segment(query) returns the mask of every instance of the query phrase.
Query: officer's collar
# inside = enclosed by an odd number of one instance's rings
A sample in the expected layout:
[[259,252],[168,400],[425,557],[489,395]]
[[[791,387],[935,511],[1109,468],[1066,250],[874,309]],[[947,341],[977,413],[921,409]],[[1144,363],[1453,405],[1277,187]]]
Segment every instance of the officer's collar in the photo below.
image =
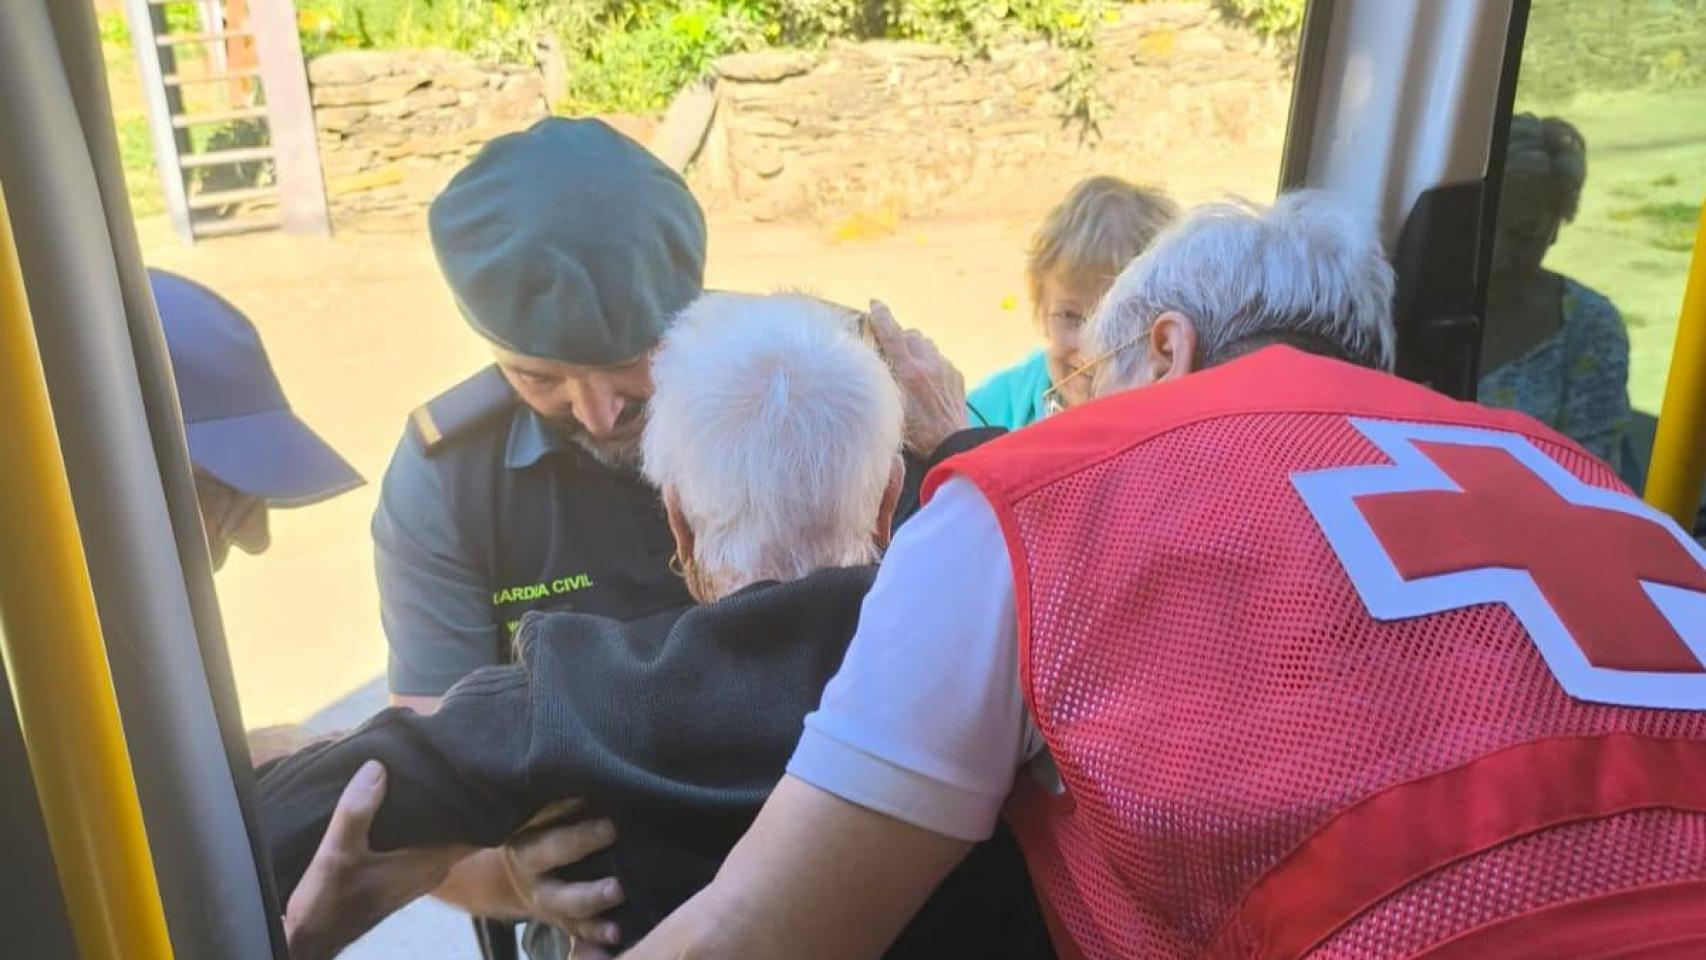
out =
[[516,414],[512,419],[505,451],[505,464],[508,469],[516,470],[530,467],[547,455],[563,449],[571,443],[564,438],[532,409],[524,404],[518,404]]
[[559,454],[566,456],[581,469],[601,469],[640,478],[636,467],[612,467],[604,464],[563,432],[524,404],[519,404],[512,419],[505,449],[505,465],[508,470],[520,470],[530,468],[548,456]]

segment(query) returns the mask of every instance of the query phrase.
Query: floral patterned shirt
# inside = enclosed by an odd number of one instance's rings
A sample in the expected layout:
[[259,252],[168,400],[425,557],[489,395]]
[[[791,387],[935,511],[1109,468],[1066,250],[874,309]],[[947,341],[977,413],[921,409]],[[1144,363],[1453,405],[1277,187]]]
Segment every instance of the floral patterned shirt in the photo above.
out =
[[1481,377],[1478,398],[1486,405],[1523,411],[1576,441],[1593,454],[1620,470],[1620,444],[1630,412],[1627,390],[1629,363],[1629,340],[1619,312],[1605,296],[1565,276],[1561,303],[1562,325],[1557,334],[1530,350],[1526,355]]

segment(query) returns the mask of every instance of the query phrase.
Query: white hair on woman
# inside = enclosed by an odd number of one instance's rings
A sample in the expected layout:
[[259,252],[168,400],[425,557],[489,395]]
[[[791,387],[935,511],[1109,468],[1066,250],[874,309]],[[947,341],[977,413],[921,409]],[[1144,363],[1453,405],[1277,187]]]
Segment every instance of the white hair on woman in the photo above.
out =
[[694,534],[693,561],[700,576],[719,584],[796,579],[820,568],[875,562],[873,535],[883,495],[902,442],[902,406],[898,387],[883,360],[857,336],[856,313],[797,293],[763,296],[711,293],[684,309],[664,339],[651,366],[655,389],[642,442],[644,473],[666,496],[673,495]]
[[1160,314],[1175,310],[1190,319],[1198,337],[1197,358],[1201,367],[1229,360],[1228,349],[1255,342],[1313,343],[1332,348],[1353,362],[1388,371],[1394,367],[1396,338],[1391,312],[1395,278],[1381,247],[1373,220],[1320,190],[1285,193],[1268,208],[1241,202],[1202,205],[1190,211],[1121,272],[1088,326],[1088,341],[1093,355],[1114,354],[1098,383],[1110,390],[1133,384],[1144,350],[1131,348]]

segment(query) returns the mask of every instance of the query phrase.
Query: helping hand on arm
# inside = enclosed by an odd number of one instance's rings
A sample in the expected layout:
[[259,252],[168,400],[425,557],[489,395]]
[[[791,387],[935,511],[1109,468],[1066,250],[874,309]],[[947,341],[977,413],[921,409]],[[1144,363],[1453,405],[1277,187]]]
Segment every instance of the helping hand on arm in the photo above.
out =
[[681,907],[624,957],[633,960],[673,960],[689,956],[699,960],[761,960],[808,957],[830,960],[866,960],[880,956],[948,873],[970,850],[972,843],[933,833],[849,802],[789,775],[775,789],[751,828],[728,857],[713,883]]
[[[576,808],[578,801],[564,801],[542,809],[502,847],[479,850],[455,865],[431,893],[435,898],[478,916],[515,920],[528,919],[551,925],[593,944],[609,945],[618,942],[620,930],[601,915],[623,903],[623,894],[615,877],[589,882],[566,882],[552,877],[552,872],[610,846],[615,840],[614,826],[605,818],[553,825]],[[393,694],[392,703],[425,715],[436,712],[444,698]]]
[[284,926],[291,953],[295,960],[328,960],[385,917],[438,885],[456,862],[467,856],[472,848],[451,846],[376,853],[368,846],[368,832],[384,798],[386,783],[385,768],[375,760],[363,765],[343,791],[318,850],[285,909]]

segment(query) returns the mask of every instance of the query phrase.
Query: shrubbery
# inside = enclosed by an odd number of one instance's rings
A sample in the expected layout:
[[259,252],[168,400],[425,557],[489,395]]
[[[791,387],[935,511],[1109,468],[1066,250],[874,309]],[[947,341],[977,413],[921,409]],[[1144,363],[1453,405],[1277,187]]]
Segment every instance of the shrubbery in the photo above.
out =
[[[556,37],[567,66],[567,97],[556,108],[574,112],[659,110],[674,92],[725,53],[778,45],[811,48],[833,39],[914,39],[947,44],[974,56],[1007,39],[1046,39],[1068,52],[1069,70],[1060,87],[1063,112],[1091,128],[1104,107],[1094,81],[1095,32],[1131,0],[298,0],[305,50],[311,54],[339,48],[445,47],[486,59],[531,63],[540,37]],[[1304,0],[1218,0],[1224,6],[1265,32],[1287,32],[1300,22]]]
[[541,38],[555,38],[569,68],[567,101],[553,106],[575,112],[655,110],[718,56],[782,41],[784,32],[770,16],[769,3],[740,0],[299,0],[299,24],[308,56],[334,49],[441,47],[465,52],[479,59],[533,63]]
[[1217,0],[1221,5],[1235,15],[1249,22],[1260,32],[1271,35],[1288,35],[1296,32],[1301,26],[1307,0]]

